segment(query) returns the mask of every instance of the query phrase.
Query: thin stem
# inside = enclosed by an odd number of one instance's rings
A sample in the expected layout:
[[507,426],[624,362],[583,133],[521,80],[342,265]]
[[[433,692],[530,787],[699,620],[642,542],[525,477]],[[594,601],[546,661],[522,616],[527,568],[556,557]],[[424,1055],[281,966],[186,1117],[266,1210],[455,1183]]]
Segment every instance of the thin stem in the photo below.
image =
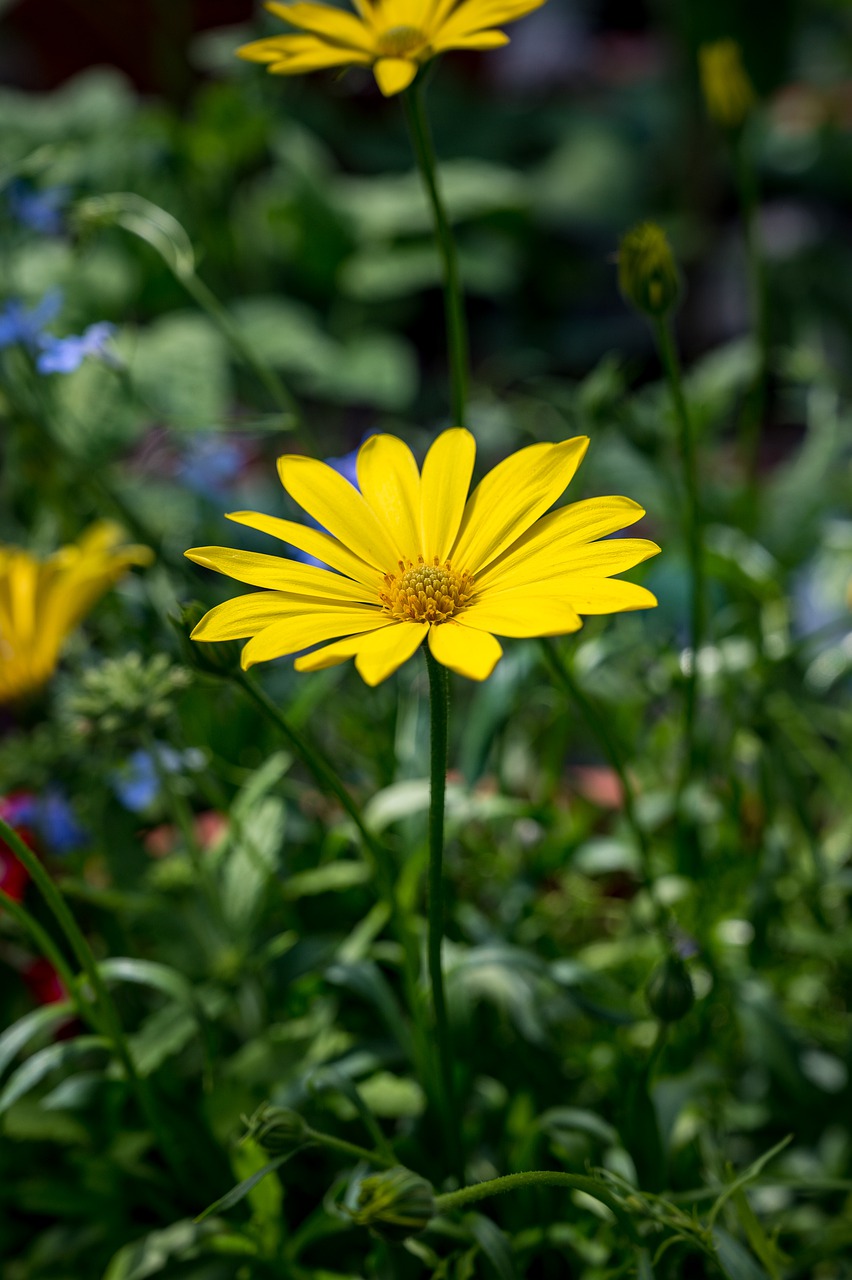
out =
[[314,453],[315,445],[306,427],[297,401],[272,367],[259,359],[245,339],[229,313],[205,282],[194,273],[180,273],[177,278],[193,299],[213,319],[232,346],[266,389],[278,409],[293,426],[309,453]]
[[0,910],[7,912],[32,938],[37,948],[53,967],[81,1016],[87,1020],[91,1020],[91,1010],[84,1004],[73,972],[56,944],[39,922],[22,905],[0,888]]
[[458,1170],[461,1165],[459,1134],[454,1097],[452,1052],[445,996],[442,957],[444,929],[444,901],[443,864],[446,779],[448,756],[449,690],[449,672],[432,655],[428,647],[424,647],[429,677],[430,695],[430,778],[428,904],[428,963],[442,1094],[442,1106],[448,1154]]
[[136,1094],[145,1117],[159,1141],[162,1151],[177,1173],[181,1173],[183,1161],[167,1127],[161,1120],[151,1097],[147,1082],[138,1073],[111,996],[90,947],[58,888],[39,859],[10,825],[0,817],[0,837],[23,865],[40,891],[62,930],[95,996],[106,1033],[123,1068],[131,1087]]
[[659,318],[653,325],[660,357],[668,383],[678,426],[687,504],[686,517],[686,534],[690,573],[690,643],[691,653],[684,690],[684,754],[676,795],[676,806],[681,842],[686,843],[682,811],[683,794],[696,771],[696,739],[698,692],[699,654],[704,641],[705,623],[705,577],[702,538],[702,518],[695,433],[684,393],[680,365],[670,325],[666,318]]
[[619,746],[606,718],[577,682],[568,664],[563,662],[550,642],[541,640],[541,651],[559,683],[577,705],[590,728],[598,740],[620,782],[623,800],[624,816],[635,843],[646,888],[660,923],[662,912],[655,895],[654,880],[651,868],[651,847],[647,833],[638,819],[635,790]]
[[402,96],[413,149],[432,210],[435,234],[442,262],[448,354],[451,382],[451,399],[454,425],[466,426],[469,352],[466,316],[455,241],[439,186],[435,153],[420,82],[416,81]]
[[598,1200],[609,1208],[630,1240],[636,1242],[638,1235],[631,1220],[615,1197],[595,1178],[556,1171],[527,1171],[503,1176],[435,1197],[437,1213],[452,1211],[491,1196],[535,1186],[559,1186],[581,1191]]
[[758,219],[759,211],[759,192],[747,128],[732,143],[745,240],[752,323],[757,347],[757,368],[743,405],[740,425],[742,447],[746,472],[746,492],[749,520],[753,527],[757,511],[759,447],[766,401],[769,363],[769,320],[764,263],[760,243]]
[[396,1167],[398,1163],[397,1159],[363,1147],[332,1135],[309,1128],[308,1135],[310,1140],[329,1148],[363,1161],[387,1168]]

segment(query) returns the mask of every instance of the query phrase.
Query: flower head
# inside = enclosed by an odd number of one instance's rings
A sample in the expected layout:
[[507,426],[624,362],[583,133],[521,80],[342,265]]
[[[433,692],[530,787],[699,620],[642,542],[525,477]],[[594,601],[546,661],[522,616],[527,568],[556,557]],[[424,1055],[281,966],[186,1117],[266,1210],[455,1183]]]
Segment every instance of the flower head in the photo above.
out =
[[45,236],[55,236],[61,234],[64,229],[64,211],[69,201],[70,191],[67,186],[57,186],[40,189],[34,187],[26,181],[18,179],[10,185],[7,192],[8,205],[13,217],[22,225]]
[[0,349],[18,344],[34,353],[40,350],[46,341],[51,341],[51,335],[44,333],[45,326],[54,320],[62,305],[62,295],[57,291],[51,291],[45,295],[35,307],[28,309],[17,299],[10,299],[0,311]]
[[242,651],[243,667],[320,645],[325,646],[295,659],[298,671],[315,671],[353,658],[364,681],[373,686],[391,675],[427,638],[433,656],[450,669],[477,681],[486,679],[503,653],[495,636],[526,637],[566,634],[581,627],[581,616],[653,607],[656,598],[643,587],[611,577],[659,552],[656,544],[643,539],[597,540],[638,520],[645,512],[624,496],[587,499],[544,515],[569,484],[588,446],[587,437],[525,447],[496,466],[468,496],[476,445],[470,432],[455,427],[442,433],[433,444],[420,471],[406,443],[388,434],[369,437],[357,454],[358,491],[329,465],[301,456],[282,456],[277,465],[284,490],[329,532],[254,512],[234,513],[229,518],[314,554],[332,568],[322,569],[280,557],[218,547],[196,548],[185,553],[193,561],[263,590],[230,600],[209,611],[192,632],[194,640],[211,641],[251,638]]
[[[29,792],[17,792],[7,796],[0,796],[0,817],[15,830],[23,842],[32,850],[35,846],[35,838],[28,825],[34,817],[37,798]],[[0,889],[15,902],[22,902],[29,879],[29,873],[10,848],[4,841],[0,839]]]
[[680,276],[670,245],[664,231],[656,224],[647,221],[631,229],[623,238],[619,248],[618,263],[619,284],[623,295],[639,310],[652,317],[667,315],[677,303],[680,292]]
[[372,67],[379,88],[385,96],[397,95],[411,84],[421,64],[450,49],[491,49],[508,43],[508,38],[498,27],[538,8],[545,0],[353,0],[357,15],[325,4],[300,1],[293,3],[267,3],[266,7],[297,29],[298,33],[257,40],[237,50],[242,58],[267,64],[272,74],[293,75],[326,68],[359,65]]
[[755,101],[755,92],[748,74],[743,65],[741,48],[734,39],[723,39],[702,45],[699,52],[699,65],[702,90],[708,114],[716,122],[726,128],[736,129],[743,124]]
[[76,543],[63,547],[45,560],[37,559],[23,549],[0,545],[0,704],[20,700],[40,689],[50,678],[57,665],[64,641],[99,599],[123,576],[130,566],[148,564],[153,556],[147,547],[122,545],[121,529],[107,521],[92,525]]

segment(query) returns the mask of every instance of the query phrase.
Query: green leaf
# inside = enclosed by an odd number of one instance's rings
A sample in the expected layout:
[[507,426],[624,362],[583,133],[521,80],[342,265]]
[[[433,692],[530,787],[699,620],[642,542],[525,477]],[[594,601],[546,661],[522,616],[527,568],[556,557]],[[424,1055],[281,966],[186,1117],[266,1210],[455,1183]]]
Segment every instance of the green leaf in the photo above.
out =
[[721,1228],[714,1227],[712,1234],[719,1264],[728,1280],[769,1280],[768,1276],[749,1251],[734,1238]]
[[186,978],[174,968],[160,962],[128,957],[114,957],[101,962],[98,969],[106,981],[121,981],[151,987],[176,1000],[189,1004],[195,1004],[195,994],[192,986]]
[[110,1051],[110,1042],[99,1036],[81,1036],[74,1039],[53,1044],[37,1052],[17,1069],[10,1077],[0,1097],[0,1116],[16,1101],[38,1085],[51,1071],[94,1051]]
[[290,876],[284,883],[283,890],[285,898],[294,900],[327,892],[340,892],[368,882],[372,875],[372,870],[366,863],[349,860],[340,860]]
[[195,273],[195,256],[192,244],[184,228],[171,214],[145,198],[130,192],[116,192],[88,198],[77,203],[73,213],[82,226],[112,225],[120,227],[148,243],[159,255],[178,278],[184,278]]
[[471,1213],[465,1216],[465,1221],[490,1264],[499,1280],[518,1280],[518,1273],[516,1269],[509,1239],[491,1219],[479,1213]]
[[708,1226],[712,1227],[726,1201],[758,1176],[772,1159],[788,1146],[792,1139],[793,1135],[789,1135],[758,1158],[730,1183],[724,1189],[715,1202],[708,1217]]
[[[193,1221],[200,1224],[215,1213],[227,1211],[239,1203],[267,1176],[281,1167],[310,1144],[304,1144],[294,1150],[276,1158],[265,1165],[233,1188],[222,1197],[207,1208]],[[111,1280],[108,1276],[104,1280]]]
[[30,1012],[19,1019],[0,1034],[0,1075],[4,1072],[20,1051],[35,1037],[73,1014],[74,1008],[70,1001],[63,1001],[41,1007]]
[[[223,1230],[223,1223],[182,1220],[160,1230],[151,1232],[141,1239],[123,1247],[111,1260],[103,1280],[146,1280],[174,1264],[194,1259],[206,1252],[237,1252],[248,1255],[256,1254],[256,1247],[250,1239],[230,1229]],[[233,1248],[235,1241],[241,1241],[238,1249]]]

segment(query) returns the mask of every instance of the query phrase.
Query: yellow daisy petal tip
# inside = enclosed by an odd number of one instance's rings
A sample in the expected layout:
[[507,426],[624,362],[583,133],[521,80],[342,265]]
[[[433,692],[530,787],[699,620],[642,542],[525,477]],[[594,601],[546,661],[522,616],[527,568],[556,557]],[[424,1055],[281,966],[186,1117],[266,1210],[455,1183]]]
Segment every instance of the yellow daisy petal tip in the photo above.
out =
[[381,58],[373,65],[373,73],[381,93],[386,97],[393,96],[405,90],[413,82],[418,70],[418,63],[410,60],[398,58]]

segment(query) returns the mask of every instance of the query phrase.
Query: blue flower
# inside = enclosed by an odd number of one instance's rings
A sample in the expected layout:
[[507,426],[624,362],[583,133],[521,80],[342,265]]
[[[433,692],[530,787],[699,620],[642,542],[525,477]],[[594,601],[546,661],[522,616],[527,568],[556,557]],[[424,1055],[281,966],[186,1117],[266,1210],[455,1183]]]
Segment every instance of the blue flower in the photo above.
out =
[[107,322],[99,322],[88,327],[82,335],[71,335],[64,338],[42,335],[41,344],[42,349],[36,360],[37,370],[43,374],[59,373],[68,374],[78,369],[86,357],[92,356],[114,365],[118,363],[116,356],[109,349],[108,344],[115,332],[115,327]]
[[58,290],[48,292],[33,309],[27,310],[19,300],[13,299],[9,300],[0,312],[0,349],[17,344],[23,346],[34,353],[42,349],[45,343],[52,340],[52,336],[44,332],[45,328],[57,315],[62,305],[62,295]]
[[64,211],[68,203],[70,192],[67,186],[53,186],[40,191],[23,180],[17,180],[8,187],[7,198],[11,214],[20,224],[43,235],[60,235],[64,229]]
[[193,749],[181,752],[165,744],[156,744],[155,751],[136,750],[112,776],[113,785],[120,802],[132,813],[142,813],[151,808],[158,798],[160,791],[160,775],[162,771],[175,774],[185,769],[198,769],[204,765],[204,755]]
[[63,855],[87,843],[88,833],[79,824],[71,807],[59,791],[51,790],[38,802],[37,827],[46,847],[51,853]]
[[244,468],[248,459],[246,442],[213,432],[201,434],[192,438],[187,445],[176,472],[189,489],[201,496],[217,498],[225,494],[232,486]]

